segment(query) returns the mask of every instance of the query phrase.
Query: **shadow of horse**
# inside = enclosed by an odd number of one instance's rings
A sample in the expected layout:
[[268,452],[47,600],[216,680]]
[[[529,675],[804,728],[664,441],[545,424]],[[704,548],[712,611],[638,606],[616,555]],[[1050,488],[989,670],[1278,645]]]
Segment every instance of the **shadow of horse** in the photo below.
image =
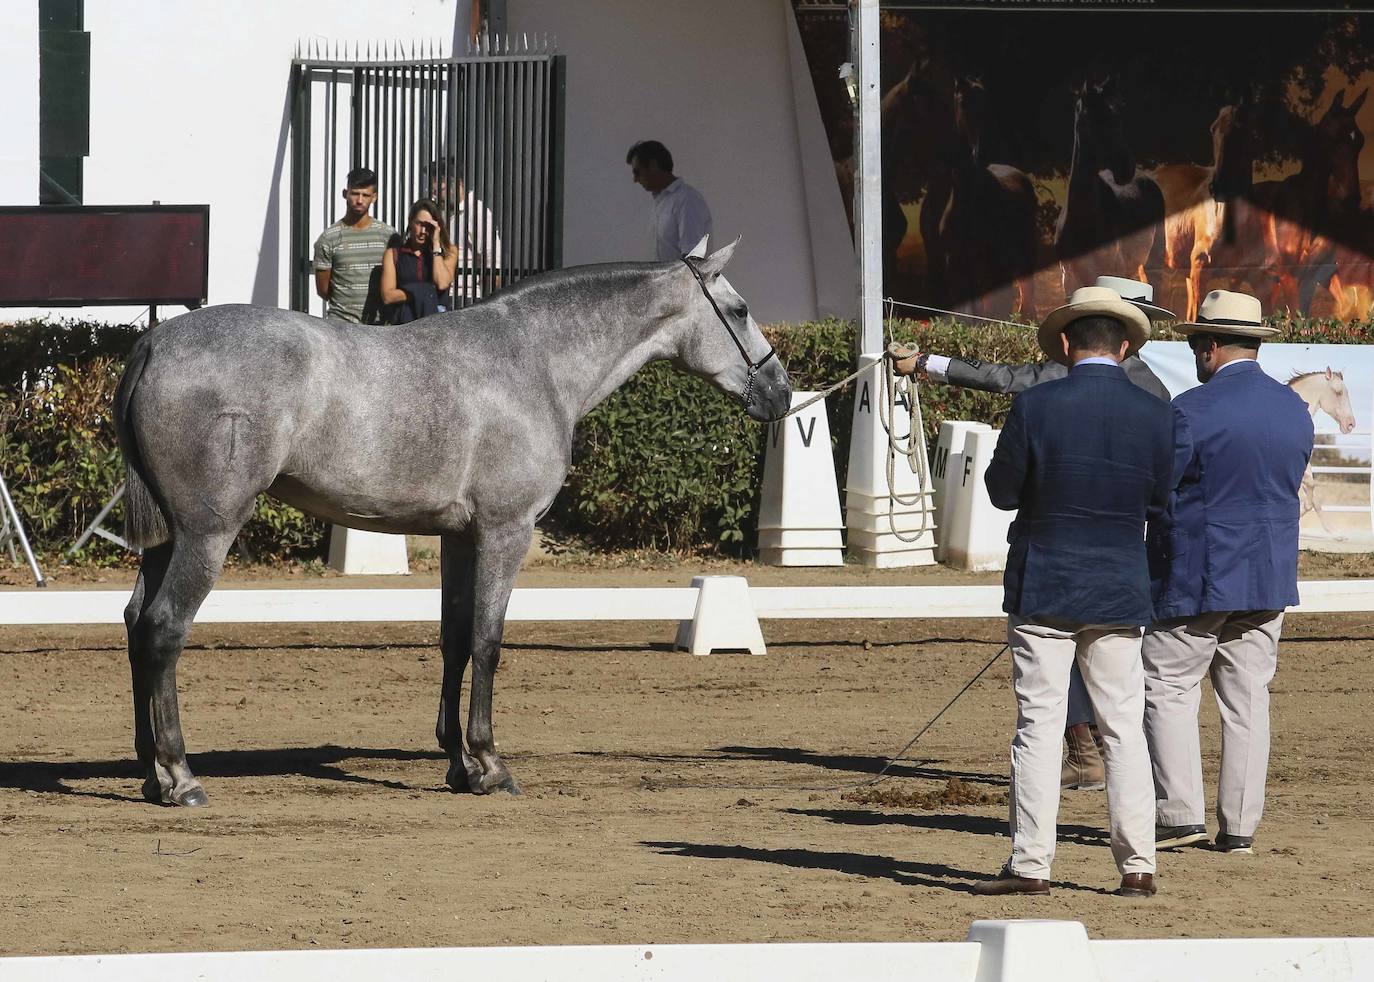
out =
[[[366,748],[323,745],[312,747],[212,751],[190,755],[200,774],[216,778],[242,778],[292,776],[397,790],[416,790],[409,784],[350,773],[341,766],[345,761],[372,760],[396,762],[437,761],[445,759],[443,751],[422,751],[393,748]],[[53,793],[118,801],[142,802],[142,797],[80,789],[71,785],[84,781],[136,777],[140,772],[138,761],[121,760],[44,760],[0,761],[0,788],[41,793]]]

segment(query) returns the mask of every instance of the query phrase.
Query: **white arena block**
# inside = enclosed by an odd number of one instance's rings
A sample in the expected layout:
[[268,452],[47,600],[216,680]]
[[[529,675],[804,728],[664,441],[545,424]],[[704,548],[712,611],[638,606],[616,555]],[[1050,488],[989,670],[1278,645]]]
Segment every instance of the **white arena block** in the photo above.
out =
[[945,489],[949,474],[950,456],[963,452],[966,434],[970,432],[991,430],[990,425],[981,422],[958,420],[948,420],[941,423],[937,439],[937,444],[931,466],[933,501],[937,522],[947,525],[947,517],[943,511]]
[[692,578],[691,585],[698,590],[696,606],[692,619],[680,621],[675,642],[675,650],[685,649],[694,655],[707,655],[719,650],[741,650],[757,655],[765,654],[766,650],[759,622],[752,603],[747,579],[740,576],[700,576]]
[[366,531],[335,525],[331,527],[328,558],[328,566],[345,574],[409,574],[406,536]]
[[[843,565],[842,544],[839,532],[843,527],[828,423],[823,400],[792,416],[769,424],[765,441],[765,463],[758,524],[760,561],[775,565]],[[815,396],[813,392],[794,392],[791,400],[794,407]],[[796,531],[802,533],[800,540],[783,542],[782,535]],[[833,531],[833,536],[818,534]]]
[[841,530],[837,528],[830,529],[760,529],[758,545],[760,549],[831,549],[840,550],[842,546]]
[[1077,921],[1028,920],[978,920],[971,925],[966,940],[980,944],[980,957],[974,982],[1101,982],[1084,925]]
[[[923,484],[904,456],[895,459],[890,485],[888,473],[889,432],[884,428],[880,402],[884,395],[887,368],[883,367],[860,376],[855,394],[846,489],[846,518],[850,553],[865,566],[876,567],[875,550],[864,544],[872,540],[863,537],[892,531],[887,517],[890,509],[899,517],[897,526],[904,532],[925,528],[933,532],[934,524],[932,488]],[[927,565],[934,559],[923,550],[909,547],[887,551],[882,566]],[[910,407],[903,395],[899,394],[897,403],[891,407],[893,435],[900,444],[910,439]],[[880,354],[862,354],[860,368],[882,359]]]
[[920,564],[924,565],[934,562],[935,538],[933,530],[926,530],[917,535],[911,530],[902,529],[899,523],[898,528],[908,537],[904,538],[893,532],[888,526],[886,518],[881,518],[879,527],[875,530],[859,529],[850,528],[848,542],[851,551],[858,550],[870,552],[912,552],[923,551],[929,554],[929,558]]
[[997,509],[992,505],[985,486],[984,478],[1001,430],[970,431],[965,437],[964,452],[950,456],[944,505],[947,521],[942,530],[940,553],[943,561],[960,568],[977,571],[1004,569],[1008,549],[1007,531],[1016,513]]
[[836,547],[822,549],[784,548],[760,548],[758,556],[760,564],[789,567],[805,567],[840,566],[844,565],[843,548]]

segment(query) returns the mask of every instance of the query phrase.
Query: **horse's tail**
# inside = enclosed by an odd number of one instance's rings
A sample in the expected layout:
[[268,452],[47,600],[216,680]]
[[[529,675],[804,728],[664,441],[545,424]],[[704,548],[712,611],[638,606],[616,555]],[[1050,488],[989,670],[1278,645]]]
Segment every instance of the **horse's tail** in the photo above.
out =
[[170,537],[167,516],[145,476],[144,465],[132,420],[132,399],[147,365],[149,346],[146,335],[134,345],[114,397],[114,419],[117,437],[125,462],[125,494],[124,498],[125,538],[131,547],[145,548],[165,543]]

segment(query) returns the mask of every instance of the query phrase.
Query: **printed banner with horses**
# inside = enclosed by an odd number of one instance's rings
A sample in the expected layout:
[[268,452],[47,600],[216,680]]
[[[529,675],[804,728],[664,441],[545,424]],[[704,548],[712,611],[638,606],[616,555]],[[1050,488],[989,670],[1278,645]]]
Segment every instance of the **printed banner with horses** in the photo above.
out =
[[[1268,311],[1286,308],[1315,316],[1367,317],[1374,305],[1374,147],[1365,145],[1374,125],[1374,14],[1039,9],[1034,2],[1001,9],[971,3],[965,8],[885,10],[881,16],[884,294],[900,301],[995,316],[1035,318],[1061,303],[1066,293],[1102,274],[1136,277],[1154,284],[1157,301],[1188,316],[1211,288],[1258,294]],[[849,58],[847,16],[843,7],[796,0],[797,18],[846,206],[851,208],[854,173],[853,111],[837,68]]]

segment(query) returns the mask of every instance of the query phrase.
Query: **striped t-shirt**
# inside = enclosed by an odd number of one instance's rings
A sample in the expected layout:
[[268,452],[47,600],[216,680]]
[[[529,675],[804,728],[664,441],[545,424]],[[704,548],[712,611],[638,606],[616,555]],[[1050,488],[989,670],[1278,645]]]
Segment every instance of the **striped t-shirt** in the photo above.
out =
[[[331,270],[331,284],[326,316],[357,323],[364,322],[364,311],[368,306],[369,287],[373,269],[380,266],[386,249],[397,233],[391,226],[374,219],[365,228],[359,229],[340,221],[327,228],[315,242],[313,266],[316,271]],[[371,306],[374,311],[380,302],[375,297]]]

